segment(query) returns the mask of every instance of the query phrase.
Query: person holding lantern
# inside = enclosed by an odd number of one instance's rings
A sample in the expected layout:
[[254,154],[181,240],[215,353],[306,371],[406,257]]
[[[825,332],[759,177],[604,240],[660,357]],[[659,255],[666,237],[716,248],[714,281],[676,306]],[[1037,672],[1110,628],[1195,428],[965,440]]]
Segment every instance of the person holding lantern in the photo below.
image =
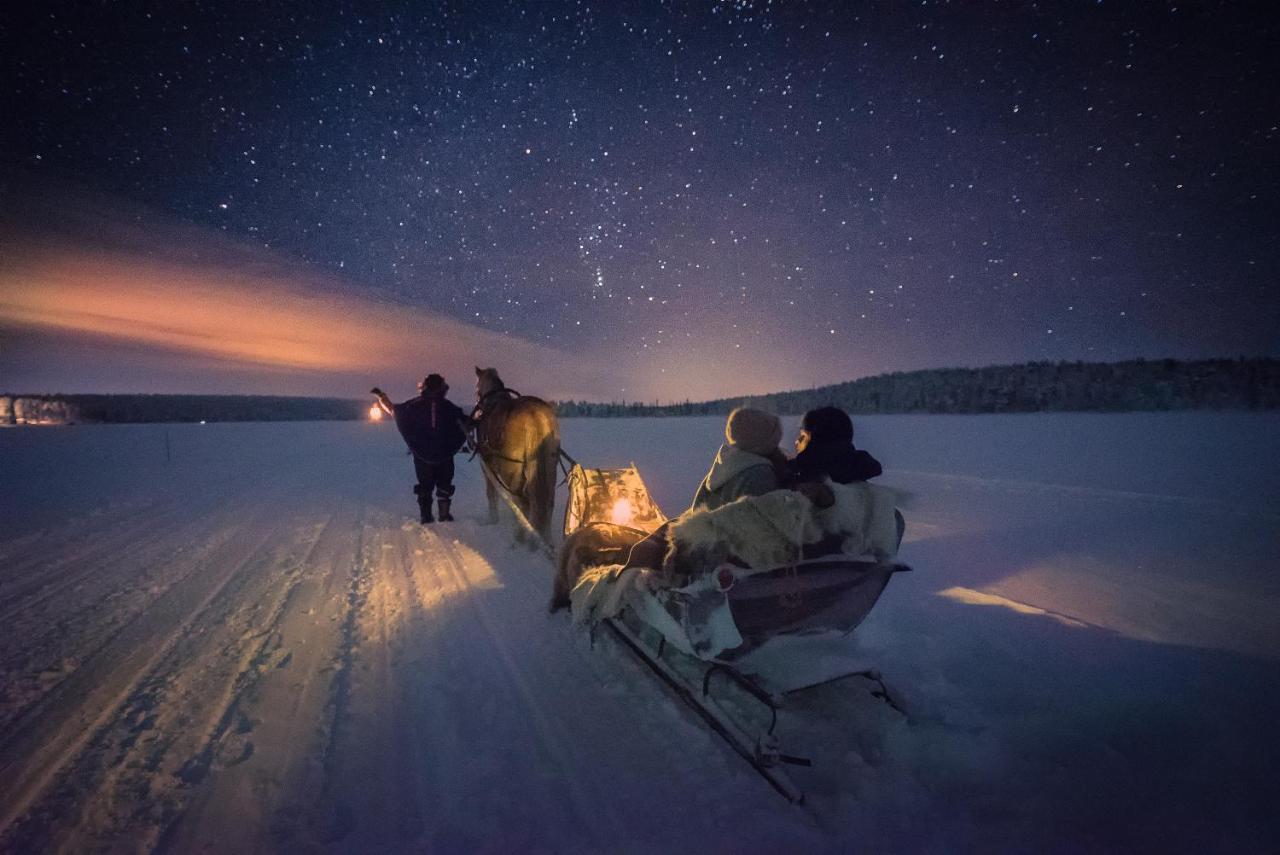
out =
[[432,494],[436,498],[439,521],[452,521],[451,504],[456,488],[453,482],[455,467],[453,458],[464,445],[467,416],[460,408],[445,397],[449,387],[441,375],[432,373],[419,384],[419,396],[398,404],[392,402],[382,390],[376,387],[371,390],[380,408],[394,419],[398,430],[412,454],[418,483],[414,487],[420,511],[421,522],[425,524],[436,521],[432,513]]

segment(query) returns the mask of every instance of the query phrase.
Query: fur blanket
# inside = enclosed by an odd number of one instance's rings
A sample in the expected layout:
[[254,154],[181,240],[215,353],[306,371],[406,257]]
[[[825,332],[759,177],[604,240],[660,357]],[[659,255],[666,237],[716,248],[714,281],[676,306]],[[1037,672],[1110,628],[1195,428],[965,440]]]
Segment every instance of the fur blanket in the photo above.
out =
[[574,622],[590,624],[618,614],[632,590],[651,591],[659,588],[683,586],[731,559],[764,571],[797,559],[803,546],[835,536],[842,538],[842,552],[854,556],[872,555],[878,560],[888,560],[896,554],[897,532],[894,510],[903,494],[890,488],[866,483],[828,484],[834,496],[833,504],[823,510],[801,493],[785,490],[740,499],[713,510],[691,510],[670,523],[668,549],[659,574],[645,568],[613,564],[592,567],[585,559],[562,584],[572,589],[568,597]]
[[905,503],[906,494],[891,488],[865,482],[848,484],[829,484],[837,500],[831,508],[814,511],[819,525],[827,532],[845,535],[841,552],[854,556],[870,555],[882,561],[890,560],[896,555],[898,547],[898,532],[895,511],[897,506]]
[[571,605],[570,593],[584,572],[589,568],[626,562],[634,544],[645,537],[645,532],[633,528],[606,523],[595,523],[581,527],[566,537],[559,550],[557,568],[549,610],[553,612]]
[[713,510],[692,510],[670,524],[670,544],[663,564],[664,577],[678,585],[733,558],[755,569],[772,568],[797,559],[803,547],[834,535],[843,537],[842,552],[854,556],[870,555],[884,561],[896,554],[897,536],[894,508],[900,494],[889,488],[864,482],[845,485],[829,483],[836,501],[824,510],[799,493],[783,489],[760,496],[743,498]]
[[594,624],[604,619],[616,616],[625,604],[625,599],[631,590],[648,590],[650,573],[642,568],[625,568],[621,565],[607,565],[586,570],[578,579],[569,597],[573,621],[578,624]]

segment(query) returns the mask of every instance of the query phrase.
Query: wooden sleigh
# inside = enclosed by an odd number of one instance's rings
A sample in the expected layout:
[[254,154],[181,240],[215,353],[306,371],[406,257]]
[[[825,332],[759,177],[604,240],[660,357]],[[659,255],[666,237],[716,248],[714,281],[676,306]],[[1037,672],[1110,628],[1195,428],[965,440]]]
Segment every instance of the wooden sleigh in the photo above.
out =
[[[779,636],[852,633],[873,608],[893,575],[911,569],[904,565],[868,557],[831,554],[802,559],[774,567],[754,568],[725,563],[686,587],[656,591],[659,610],[685,630],[669,640],[698,658],[732,661]],[[606,524],[631,528],[638,542],[668,521],[650,495],[634,465],[624,469],[588,469],[576,464],[568,475],[569,499],[566,508],[564,532],[566,536],[583,527]],[[683,639],[700,636],[691,624],[712,613],[723,615],[726,609],[741,640],[735,647],[710,649]],[[598,556],[597,564],[621,564],[628,557],[616,549]],[[645,615],[666,626],[655,611],[645,610]]]
[[[777,734],[778,714],[791,694],[856,676],[873,682],[872,694],[902,712],[878,671],[849,650],[848,638],[874,607],[891,578],[910,567],[867,557],[827,554],[774,567],[754,568],[725,563],[681,588],[637,589],[627,592],[625,609],[602,623],[714,729],[777,790],[792,802],[803,801],[803,793],[782,767],[788,764],[811,765],[809,760],[782,752]],[[568,476],[569,496],[565,517],[565,535],[593,525],[627,526],[639,542],[667,521],[633,466],[623,469],[587,469],[575,464]],[[598,556],[598,565],[625,563],[625,549],[616,547]]]

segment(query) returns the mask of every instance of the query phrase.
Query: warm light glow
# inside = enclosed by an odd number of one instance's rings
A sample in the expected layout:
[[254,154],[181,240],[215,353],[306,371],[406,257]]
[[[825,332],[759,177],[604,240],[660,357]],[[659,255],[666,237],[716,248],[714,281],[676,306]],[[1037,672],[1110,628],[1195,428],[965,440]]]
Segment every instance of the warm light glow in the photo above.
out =
[[972,605],[1001,607],[1025,615],[1037,615],[1047,617],[1067,626],[1082,628],[1088,625],[1077,619],[995,594],[975,590],[963,587],[952,587],[938,592],[937,595],[957,602]]
[[[105,250],[26,240],[22,253],[0,260],[0,326],[38,332],[47,346],[69,353],[86,346],[116,346],[137,362],[142,352],[158,363],[173,365],[179,355],[198,370],[202,384],[219,375],[295,377],[290,393],[312,393],[318,388],[347,391],[374,382],[394,383],[423,374],[426,365],[449,376],[463,376],[480,356],[496,365],[518,364],[540,381],[539,392],[551,397],[600,388],[601,380],[593,370],[553,348],[474,327],[423,309],[365,296],[348,287],[344,280],[319,277],[267,252],[247,249],[202,234],[172,233],[160,227],[173,249],[164,253],[139,237],[143,249]],[[318,378],[308,386],[298,384],[303,374]]]
[[625,469],[585,469],[576,463],[567,477],[569,495],[565,516],[564,532],[567,536],[586,524],[605,523],[651,532],[668,520],[654,502],[634,465]]
[[369,420],[375,422],[379,421],[383,418],[384,413],[381,407],[375,404],[369,408]]
[[629,525],[633,521],[635,514],[634,507],[629,499],[623,497],[616,500],[613,504],[610,511],[610,522],[616,525]]
[[[134,391],[176,390],[348,395],[375,382],[391,384],[432,371],[463,378],[481,357],[487,365],[521,365],[521,373],[504,379],[545,397],[607,400],[621,394],[676,400],[720,397],[729,393],[762,392],[817,382],[801,372],[815,370],[809,361],[772,350],[780,336],[758,335],[737,357],[756,366],[745,375],[734,361],[708,359],[704,341],[727,340],[737,335],[736,321],[719,316],[696,319],[705,334],[667,355],[662,368],[561,350],[565,340],[544,345],[468,324],[415,305],[357,288],[342,275],[329,276],[261,245],[241,243],[206,229],[164,222],[149,212],[68,191],[40,202],[34,222],[65,223],[70,236],[18,230],[1,221],[0,326],[26,335],[19,365],[35,365],[55,376],[67,371],[83,392],[105,383]],[[10,383],[23,381],[10,366],[16,354],[0,349],[0,371]],[[636,502],[636,519],[647,520],[647,508]],[[80,366],[93,361],[92,380]],[[43,378],[36,385],[61,384]]]

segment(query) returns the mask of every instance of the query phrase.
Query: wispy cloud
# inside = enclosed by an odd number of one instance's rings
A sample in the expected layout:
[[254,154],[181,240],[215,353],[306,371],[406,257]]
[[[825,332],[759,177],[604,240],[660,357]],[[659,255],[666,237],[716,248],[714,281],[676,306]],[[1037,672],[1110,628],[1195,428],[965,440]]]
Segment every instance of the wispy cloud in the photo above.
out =
[[[373,380],[386,384],[399,379],[408,387],[426,371],[441,371],[462,381],[474,364],[495,365],[528,390],[553,397],[579,395],[610,397],[626,380],[558,350],[449,319],[423,308],[390,301],[266,249],[236,243],[217,233],[182,224],[158,223],[132,208],[64,197],[27,208],[29,216],[18,221],[11,204],[3,226],[3,253],[0,257],[0,327],[19,332],[55,357],[57,350],[128,348],[132,355],[118,370],[137,375],[137,388],[149,388],[148,364],[158,372],[182,356],[193,371],[258,376],[249,391],[331,390],[335,394]],[[5,386],[22,386],[22,375],[9,366]],[[153,361],[137,358],[139,350],[153,354]]]

